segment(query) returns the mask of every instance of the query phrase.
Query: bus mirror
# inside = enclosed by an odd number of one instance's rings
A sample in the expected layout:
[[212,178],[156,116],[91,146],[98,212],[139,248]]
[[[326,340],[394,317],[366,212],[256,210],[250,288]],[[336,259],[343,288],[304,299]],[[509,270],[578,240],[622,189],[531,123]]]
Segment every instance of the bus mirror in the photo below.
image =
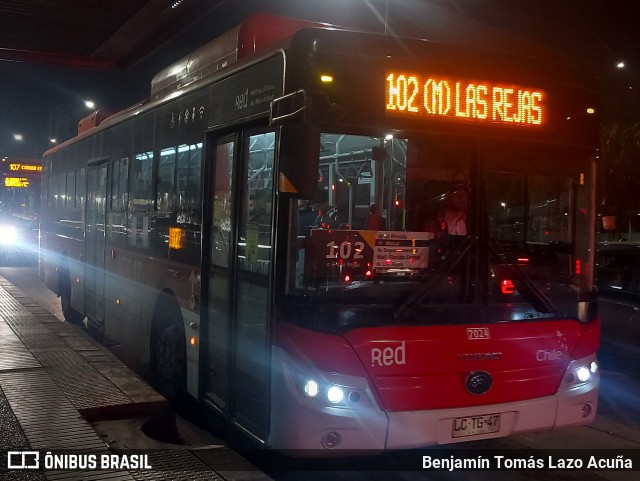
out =
[[318,184],[319,154],[320,150],[320,134],[319,129],[307,125],[293,124],[286,124],[281,126],[278,146],[279,164],[279,192],[293,197],[310,199],[315,196]]

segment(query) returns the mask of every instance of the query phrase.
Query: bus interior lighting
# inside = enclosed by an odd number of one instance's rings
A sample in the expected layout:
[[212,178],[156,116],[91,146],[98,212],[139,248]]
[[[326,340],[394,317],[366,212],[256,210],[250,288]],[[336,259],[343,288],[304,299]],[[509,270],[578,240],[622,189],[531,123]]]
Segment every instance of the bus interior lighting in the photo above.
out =
[[320,76],[320,79],[322,83],[331,83],[334,81],[334,77],[332,75],[324,74]]

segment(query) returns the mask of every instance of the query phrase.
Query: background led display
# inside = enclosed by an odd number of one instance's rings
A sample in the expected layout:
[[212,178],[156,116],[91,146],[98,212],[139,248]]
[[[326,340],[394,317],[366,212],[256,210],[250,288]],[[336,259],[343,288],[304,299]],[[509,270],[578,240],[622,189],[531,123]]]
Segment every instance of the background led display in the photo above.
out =
[[385,112],[390,115],[419,118],[429,117],[434,119],[466,121],[472,123],[515,125],[534,127],[543,125],[545,120],[545,93],[539,89],[529,88],[511,84],[463,79],[398,70],[385,72]]
[[25,188],[29,186],[29,179],[25,178],[6,177],[5,180],[5,187]]

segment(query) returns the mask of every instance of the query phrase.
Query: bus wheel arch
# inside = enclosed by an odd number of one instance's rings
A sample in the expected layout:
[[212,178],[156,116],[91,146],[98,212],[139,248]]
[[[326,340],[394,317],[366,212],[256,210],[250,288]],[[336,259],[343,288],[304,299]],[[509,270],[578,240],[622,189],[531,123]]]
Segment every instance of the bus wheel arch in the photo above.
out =
[[172,291],[165,290],[160,295],[154,308],[151,328],[150,345],[150,362],[155,386],[162,395],[171,400],[178,400],[184,397],[186,393],[187,378],[186,365],[186,346],[184,326],[179,305]]

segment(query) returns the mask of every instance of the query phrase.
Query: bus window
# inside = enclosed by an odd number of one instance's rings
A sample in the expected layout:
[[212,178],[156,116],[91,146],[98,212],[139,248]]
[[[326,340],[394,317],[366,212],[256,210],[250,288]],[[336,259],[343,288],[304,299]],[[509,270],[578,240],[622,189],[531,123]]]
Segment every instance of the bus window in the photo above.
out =
[[154,155],[152,151],[139,153],[135,155],[132,162],[131,173],[131,190],[130,207],[128,215],[129,219],[129,245],[148,248],[149,244],[150,218],[154,203],[153,196],[153,175],[152,177]]
[[273,167],[275,140],[275,133],[269,132],[250,136],[248,140],[247,151],[247,187],[243,190],[244,194],[242,205],[245,212],[241,213],[241,219],[247,219],[240,222],[239,261],[241,268],[251,272],[266,274],[269,269],[271,253],[271,229],[273,209]]
[[212,220],[213,218],[211,253],[211,263],[216,266],[228,268],[231,236],[232,202],[232,180],[235,149],[235,141],[229,141],[218,145],[216,149],[215,168],[215,181]]
[[84,211],[85,203],[85,192],[86,188],[85,185],[86,177],[86,173],[85,168],[81,168],[75,172],[76,182],[75,182],[77,187],[76,191],[75,208]]
[[636,253],[601,252],[598,259],[597,285],[599,288],[612,289],[620,291],[631,292],[637,291],[633,281],[638,257]]
[[200,197],[201,183],[202,143],[188,145],[180,145],[178,148],[178,156],[176,176],[176,184],[177,222],[183,224],[201,224],[201,195]]
[[128,157],[112,161],[111,176],[111,196],[109,208],[109,223],[107,227],[107,235],[110,242],[122,244],[126,244],[126,214],[128,190]]
[[64,201],[65,201],[65,207],[71,209],[74,207],[75,193],[75,182],[74,173],[73,171],[67,172],[66,177],[66,193]]
[[[310,202],[296,207],[296,241],[295,286],[313,292],[319,285],[332,286],[338,289],[350,283],[377,279],[396,280],[410,278],[427,267],[435,267],[440,258],[461,238],[466,236],[471,149],[468,143],[461,141],[447,143],[435,137],[426,137],[418,141],[399,138],[324,133],[321,137],[320,171],[318,177],[318,195]],[[450,301],[460,301],[462,295],[461,282],[441,284],[440,299]],[[412,249],[406,253],[395,247],[406,242]],[[375,227],[370,221],[373,208],[377,217]],[[317,213],[314,225],[309,226],[311,213]]]
[[490,229],[492,238],[503,241],[516,241],[534,243],[562,242],[567,243],[572,241],[570,220],[572,219],[572,192],[571,179],[567,177],[535,175],[527,175],[516,173],[492,172],[487,174],[486,183],[487,202]]
[[174,192],[176,153],[176,147],[171,147],[160,150],[160,158],[158,167],[157,192],[157,209],[159,213],[173,211],[174,203]]

